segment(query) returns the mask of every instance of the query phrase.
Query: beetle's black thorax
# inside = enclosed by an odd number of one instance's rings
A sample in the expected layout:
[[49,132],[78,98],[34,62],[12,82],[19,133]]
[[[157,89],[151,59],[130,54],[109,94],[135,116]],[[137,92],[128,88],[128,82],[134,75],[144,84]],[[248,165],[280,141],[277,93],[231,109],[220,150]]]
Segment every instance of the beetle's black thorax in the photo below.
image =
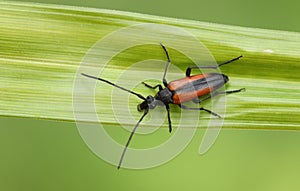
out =
[[173,99],[172,98],[173,94],[168,88],[164,88],[166,89],[161,90],[155,95],[155,99],[158,100],[162,101],[165,104],[173,103]]

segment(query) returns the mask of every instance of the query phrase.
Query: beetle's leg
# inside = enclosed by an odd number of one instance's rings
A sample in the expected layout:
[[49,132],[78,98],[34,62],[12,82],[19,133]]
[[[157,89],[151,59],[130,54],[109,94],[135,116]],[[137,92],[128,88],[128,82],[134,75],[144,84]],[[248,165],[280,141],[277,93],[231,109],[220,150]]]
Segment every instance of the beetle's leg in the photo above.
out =
[[237,93],[243,91],[245,91],[245,88],[240,88],[242,89],[235,90],[231,90],[223,92],[219,92],[217,91],[212,93],[208,96],[202,99],[197,99],[191,100],[195,103],[200,103],[215,96],[222,94],[228,94]]
[[162,90],[163,89],[161,85],[159,84],[155,86],[152,86],[144,82],[141,82],[147,87],[153,89],[159,88],[159,90]]
[[235,58],[225,62],[221,63],[216,66],[191,66],[186,69],[186,77],[189,77],[191,73],[191,70],[194,69],[198,68],[199,69],[204,68],[202,69],[207,69],[211,68],[212,69],[216,69],[221,66],[232,62],[237,60],[242,57],[242,56],[242,55]]
[[221,116],[216,113],[213,112],[209,110],[202,107],[198,108],[191,108],[181,104],[178,106],[182,108],[182,109],[191,110],[203,110],[219,118],[221,118]]
[[214,95],[211,96],[215,96],[221,94],[229,94],[236,93],[247,90],[245,88],[241,88],[241,89],[234,90],[230,90],[222,92],[218,92],[218,91],[212,94]]
[[170,134],[172,130],[171,120],[170,115],[170,109],[168,104],[164,105],[166,106],[166,108],[168,116],[169,130]]
[[218,68],[219,67],[223,65],[228,64],[237,60],[241,58],[242,57],[244,56],[241,55],[237,57],[222,63],[218,64]]
[[163,79],[163,83],[166,88],[168,84],[166,78],[166,74],[169,66],[171,62],[170,59],[168,52],[165,46],[161,43],[160,44],[164,50],[167,57],[167,62],[164,72]]
[[205,66],[201,67],[203,66],[199,67],[201,66],[189,66],[186,70],[186,77],[189,77],[191,73],[191,70],[194,69],[199,69],[204,68],[202,67],[208,68],[208,67],[211,68],[215,69],[218,67],[216,66]]

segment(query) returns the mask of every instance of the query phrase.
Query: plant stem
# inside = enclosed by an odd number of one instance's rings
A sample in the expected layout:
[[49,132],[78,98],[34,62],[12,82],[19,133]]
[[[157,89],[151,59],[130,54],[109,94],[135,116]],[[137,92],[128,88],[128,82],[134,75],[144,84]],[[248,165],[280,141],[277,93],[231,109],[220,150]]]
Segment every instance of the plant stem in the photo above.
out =
[[[300,130],[300,50],[300,34],[295,32],[268,30],[225,25],[162,17],[119,11],[29,3],[0,2],[0,103],[0,116],[25,117],[74,121],[72,102],[73,80],[79,65],[85,54],[93,44],[106,35],[118,29],[140,23],[160,23],[179,27],[191,33],[208,48],[218,62],[225,61],[242,54],[244,57],[236,64],[228,65],[221,70],[230,76],[230,89],[245,87],[247,91],[243,93],[227,96],[227,113],[223,128],[256,129]],[[138,61],[143,60],[145,55],[141,54],[139,49],[129,50],[115,58],[111,66],[112,75],[116,72],[124,69],[124,62]],[[164,58],[162,53],[157,53],[153,46],[142,47],[148,58],[155,57]],[[110,108],[109,96],[99,101],[103,108]],[[114,125],[118,125],[113,116],[105,118],[102,122]],[[184,58],[174,51],[171,51],[174,62],[178,62]],[[139,88],[140,93],[146,95],[150,91]],[[135,108],[139,100],[132,98],[135,102],[130,107]],[[177,116],[179,110],[173,108],[173,116]],[[182,68],[192,64],[183,63]],[[204,115],[204,119],[210,116]]]

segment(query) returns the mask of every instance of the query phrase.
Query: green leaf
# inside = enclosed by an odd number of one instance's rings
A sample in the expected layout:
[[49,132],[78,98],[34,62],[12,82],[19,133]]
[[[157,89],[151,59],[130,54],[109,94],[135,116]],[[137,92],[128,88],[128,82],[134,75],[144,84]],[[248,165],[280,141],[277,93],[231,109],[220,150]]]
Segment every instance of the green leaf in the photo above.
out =
[[[225,61],[242,54],[244,58],[222,68],[222,72],[228,75],[230,79],[227,89],[238,89],[242,87],[246,87],[246,92],[227,96],[225,121],[222,128],[300,130],[300,83],[299,79],[300,63],[300,34],[295,32],[279,31],[240,27],[186,20],[169,18],[118,11],[49,5],[30,3],[0,2],[0,98],[0,115],[4,116],[23,117],[74,121],[72,101],[73,85],[78,67],[88,50],[100,39],[116,30],[136,24],[147,23],[165,24],[178,27],[191,33],[208,48],[218,62]],[[165,56],[158,44],[132,48],[124,51],[112,59],[107,70],[109,74],[104,75],[107,80],[114,80],[116,74],[122,73],[130,64],[147,59],[156,59],[165,60]],[[97,92],[102,94],[106,92],[105,96],[96,99],[96,104],[102,105],[97,111],[106,115],[100,122],[115,125],[120,125],[111,114],[110,92],[112,88],[97,82]],[[176,50],[169,49],[173,64],[183,70],[193,63]],[[136,111],[136,105],[140,100],[130,95],[129,103],[121,97],[116,100],[122,110],[122,104],[129,105],[131,113],[137,118],[141,115]],[[164,70],[146,67],[135,70],[137,75],[147,72],[155,72]],[[175,126],[180,118],[180,109],[171,107]],[[144,95],[156,93],[139,86],[133,89]],[[200,127],[204,127],[210,116],[204,113],[199,119],[204,121]],[[149,79],[152,84],[160,81],[162,73],[157,73],[157,80]],[[183,76],[183,72],[172,72],[179,77]],[[129,80],[122,83],[128,86],[133,82]],[[153,33],[153,38],[158,38],[158,34]],[[209,102],[204,105],[209,107]],[[193,124],[193,119],[185,119],[190,120]]]

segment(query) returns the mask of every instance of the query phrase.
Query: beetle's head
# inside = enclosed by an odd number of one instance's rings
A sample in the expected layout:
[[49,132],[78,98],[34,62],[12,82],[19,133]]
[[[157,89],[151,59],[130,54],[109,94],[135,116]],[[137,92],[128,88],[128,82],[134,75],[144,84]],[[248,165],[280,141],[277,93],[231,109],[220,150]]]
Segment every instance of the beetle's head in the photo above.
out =
[[148,95],[150,96],[147,96],[145,101],[144,101],[140,104],[137,106],[137,110],[140,112],[144,110],[150,108],[148,109],[153,109],[157,106],[156,99],[152,96]]

